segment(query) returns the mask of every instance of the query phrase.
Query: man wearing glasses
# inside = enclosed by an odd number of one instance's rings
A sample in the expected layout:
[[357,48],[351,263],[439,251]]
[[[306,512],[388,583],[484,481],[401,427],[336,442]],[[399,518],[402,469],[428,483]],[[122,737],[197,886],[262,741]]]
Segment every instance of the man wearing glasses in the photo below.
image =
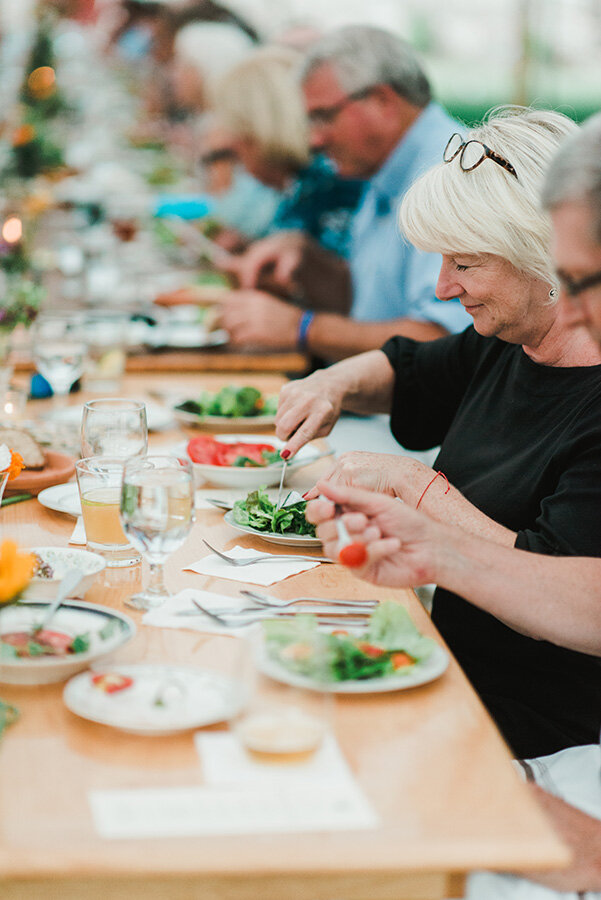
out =
[[[437,301],[434,290],[440,265],[439,256],[417,250],[398,235],[397,204],[417,175],[437,162],[457,124],[432,100],[429,83],[411,48],[395,35],[369,26],[348,26],[322,38],[308,52],[301,73],[311,148],[330,157],[342,176],[365,179],[369,184],[353,224],[349,274],[340,262],[331,262],[298,232],[278,235],[256,244],[234,266],[242,288],[224,303],[222,321],[234,345],[309,349],[316,357],[337,359],[380,346],[388,337],[399,334],[426,341],[467,327],[469,319],[459,303]],[[297,303],[285,303],[256,288],[265,272],[270,270],[274,284]],[[303,272],[314,278],[309,286],[303,277]]]

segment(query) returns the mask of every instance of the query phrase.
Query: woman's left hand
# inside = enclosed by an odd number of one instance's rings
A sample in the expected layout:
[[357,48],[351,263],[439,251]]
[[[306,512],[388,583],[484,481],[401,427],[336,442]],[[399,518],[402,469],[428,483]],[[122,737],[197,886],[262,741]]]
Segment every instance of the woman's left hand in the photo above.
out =
[[337,460],[330,472],[315,485],[305,496],[308,500],[317,498],[326,484],[343,485],[358,487],[371,491],[401,498],[410,505],[415,506],[424,488],[436,474],[434,470],[422,463],[410,457],[391,454],[383,454],[359,451],[343,453]]

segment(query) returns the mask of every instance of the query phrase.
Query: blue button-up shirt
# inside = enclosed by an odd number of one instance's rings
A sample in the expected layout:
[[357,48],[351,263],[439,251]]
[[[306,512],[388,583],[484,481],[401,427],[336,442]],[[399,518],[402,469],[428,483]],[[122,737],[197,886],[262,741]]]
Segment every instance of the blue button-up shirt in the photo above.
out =
[[353,223],[350,263],[353,285],[352,318],[361,321],[384,321],[399,318],[407,318],[438,323],[450,332],[462,331],[472,320],[457,300],[441,301],[435,298],[435,288],[441,264],[441,255],[417,250],[399,233],[398,208],[403,196],[418,175],[440,162],[444,148],[451,134],[462,128],[438,104],[430,103],[403,137],[381,168],[371,180]]

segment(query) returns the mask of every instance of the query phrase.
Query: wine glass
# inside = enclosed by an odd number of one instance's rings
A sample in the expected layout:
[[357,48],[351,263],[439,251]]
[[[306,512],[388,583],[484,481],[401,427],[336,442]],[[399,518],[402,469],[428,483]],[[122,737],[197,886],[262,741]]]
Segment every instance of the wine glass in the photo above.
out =
[[182,545],[189,533],[194,521],[194,483],[192,467],[189,461],[167,456],[149,456],[142,458],[131,458],[125,463],[121,497],[120,516],[124,531],[133,546],[142,552],[150,564],[150,580],[147,588],[126,601],[126,605],[139,609],[146,610],[158,607],[171,596],[165,585],[163,566],[168,556]]
[[146,407],[143,402],[120,398],[104,398],[87,402],[84,406],[81,429],[82,457],[102,456],[106,455],[123,459],[145,455],[148,447],[148,433]]
[[34,326],[33,357],[37,370],[49,383],[56,397],[65,397],[74,383],[83,374],[87,348],[81,332],[79,321],[72,315],[39,315]]

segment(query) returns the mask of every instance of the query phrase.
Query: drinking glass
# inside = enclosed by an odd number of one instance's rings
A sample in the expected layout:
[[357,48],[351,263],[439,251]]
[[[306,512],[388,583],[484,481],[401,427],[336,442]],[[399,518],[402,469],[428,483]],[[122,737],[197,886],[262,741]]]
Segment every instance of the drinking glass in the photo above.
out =
[[37,370],[49,383],[56,397],[65,397],[74,383],[83,373],[87,350],[78,319],[67,315],[40,315],[34,324],[33,347],[33,357]]
[[290,684],[278,684],[256,672],[254,686],[250,699],[230,723],[233,732],[246,753],[253,761],[264,764],[304,765],[321,748],[326,738],[331,732],[333,697],[329,693],[304,689]]
[[160,606],[171,595],[165,586],[163,566],[168,556],[182,545],[189,533],[194,521],[194,483],[191,462],[166,455],[129,459],[125,464],[120,508],[121,520],[125,533],[133,545],[143,553],[150,566],[150,579],[148,587],[141,592],[132,596],[125,604],[134,608],[146,610]]
[[85,373],[85,386],[88,391],[103,394],[110,394],[119,392],[126,361],[126,354],[125,350],[129,317],[123,313],[115,312],[100,312],[94,311],[87,314],[83,321],[83,328],[88,349]]
[[119,508],[123,476],[124,460],[119,458],[103,456],[80,459],[76,464],[76,472],[88,549],[101,554],[106,559],[108,567],[123,567],[137,564],[142,560],[139,552],[132,548],[123,530],[119,516]]
[[231,730],[249,758],[255,762],[266,764],[304,765],[318,752],[332,730],[334,698],[330,690],[328,656],[325,641],[319,641],[314,687],[304,687],[302,678],[283,671],[281,680],[265,676],[261,671],[266,655],[265,639],[262,626],[247,637],[251,667],[243,676],[246,692],[245,702],[230,721]]
[[87,402],[84,407],[82,419],[81,434],[82,456],[87,457],[104,455],[126,459],[147,453],[148,437],[146,407],[143,402],[119,398],[104,398]]

